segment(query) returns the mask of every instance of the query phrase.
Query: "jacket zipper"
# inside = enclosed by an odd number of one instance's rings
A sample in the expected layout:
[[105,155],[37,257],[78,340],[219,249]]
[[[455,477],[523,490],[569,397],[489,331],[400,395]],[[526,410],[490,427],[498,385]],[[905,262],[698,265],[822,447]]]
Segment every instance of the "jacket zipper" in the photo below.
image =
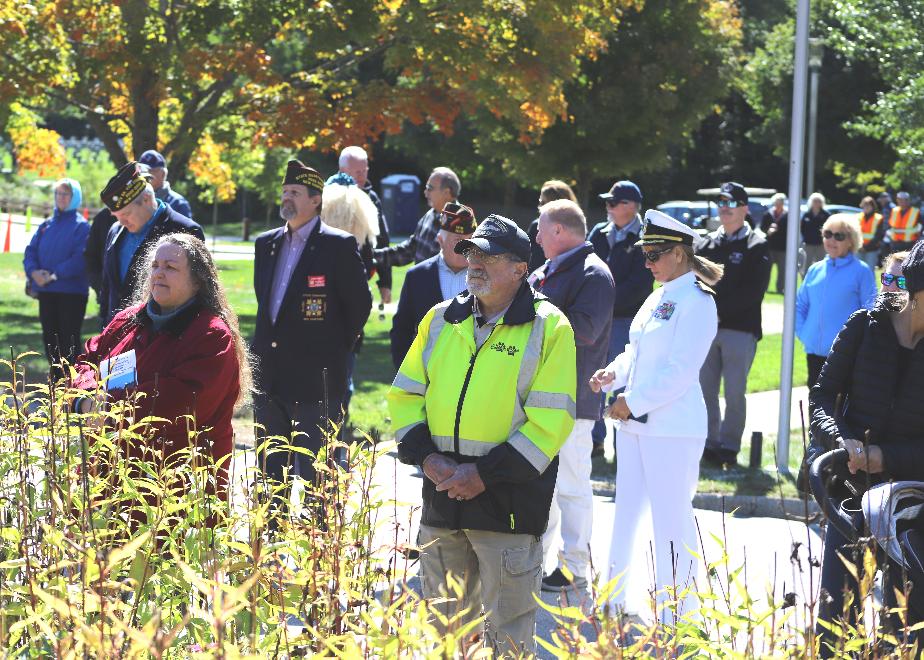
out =
[[[460,441],[459,434],[462,410],[465,398],[477,357],[481,349],[488,343],[493,332],[496,327],[496,324],[480,347],[476,347],[475,353],[471,356],[469,365],[460,394],[456,414],[454,428],[454,450],[457,455],[460,455]],[[455,523],[454,528],[459,529],[461,522],[461,507],[459,504],[456,509]]]

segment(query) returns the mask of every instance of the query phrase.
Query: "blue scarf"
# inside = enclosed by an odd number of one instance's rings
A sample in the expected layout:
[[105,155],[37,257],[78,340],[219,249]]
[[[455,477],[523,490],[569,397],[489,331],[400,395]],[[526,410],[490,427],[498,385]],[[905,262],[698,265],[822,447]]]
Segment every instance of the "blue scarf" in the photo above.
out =
[[160,306],[151,298],[146,306],[146,311],[152,322],[152,326],[156,332],[160,331],[164,325],[177,316],[181,312],[189,307],[197,301],[195,295],[191,299],[169,312],[161,312]]

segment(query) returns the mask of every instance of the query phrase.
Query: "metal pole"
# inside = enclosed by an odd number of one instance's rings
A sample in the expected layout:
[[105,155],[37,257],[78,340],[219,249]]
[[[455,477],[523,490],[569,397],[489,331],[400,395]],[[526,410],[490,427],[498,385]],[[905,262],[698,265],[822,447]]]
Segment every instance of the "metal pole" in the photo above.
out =
[[817,121],[818,101],[819,69],[811,66],[810,75],[809,112],[808,129],[808,142],[806,162],[806,192],[811,193],[815,191],[815,184],[814,180],[816,169],[815,165],[816,160]]
[[784,319],[780,381],[780,401],[777,443],[777,468],[780,472],[789,473],[789,446],[794,348],[794,330],[796,287],[796,271],[800,220],[802,169],[804,150],[804,141],[808,55],[808,34],[810,11],[810,0],[798,0],[796,10],[796,30],[790,156],[789,199],[786,243],[787,251],[785,274]]

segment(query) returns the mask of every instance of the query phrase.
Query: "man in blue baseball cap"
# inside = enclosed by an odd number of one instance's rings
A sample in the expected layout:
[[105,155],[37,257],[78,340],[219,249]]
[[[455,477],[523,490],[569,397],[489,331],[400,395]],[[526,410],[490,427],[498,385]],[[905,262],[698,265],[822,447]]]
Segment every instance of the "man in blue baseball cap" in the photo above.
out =
[[[621,180],[614,183],[609,191],[598,196],[606,203],[607,219],[595,226],[586,239],[593,244],[595,253],[609,266],[615,285],[615,301],[613,309],[613,319],[607,354],[608,363],[623,352],[629,339],[629,328],[633,318],[652,290],[654,278],[646,267],[643,251],[635,243],[639,240],[642,224],[639,212],[642,201],[642,192],[633,181]],[[602,456],[606,430],[605,423],[601,420],[596,422],[592,433],[593,443],[592,456]]]
[[192,213],[190,205],[186,198],[173,190],[167,178],[169,173],[164,155],[155,150],[147,150],[138,159],[139,163],[148,167],[151,175],[151,184],[155,192],[155,196],[183,216],[192,219]]

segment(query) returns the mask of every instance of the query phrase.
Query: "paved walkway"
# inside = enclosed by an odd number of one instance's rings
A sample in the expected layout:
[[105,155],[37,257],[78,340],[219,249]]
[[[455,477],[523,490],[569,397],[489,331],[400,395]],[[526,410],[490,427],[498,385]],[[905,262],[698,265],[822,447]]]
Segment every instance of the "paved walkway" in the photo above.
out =
[[[747,565],[742,582],[750,597],[757,601],[753,609],[759,612],[766,602],[766,594],[774,592],[779,599],[783,593],[796,593],[797,606],[812,601],[812,584],[817,588],[819,576],[818,569],[811,566],[808,557],[820,558],[821,542],[817,526],[777,519],[736,517],[712,511],[696,510],[696,518],[704,544],[705,561],[716,562],[727,552],[729,572]],[[396,528],[398,544],[413,544],[417,534],[422,476],[418,470],[399,463],[392,454],[379,459],[374,475],[374,482],[382,500],[398,502],[397,507],[383,506],[374,547],[394,547]],[[627,585],[627,607],[644,614],[650,611],[647,575],[651,562],[648,543],[650,525],[643,525],[634,548],[631,576]],[[594,502],[591,548],[593,565],[602,569],[608,560],[615,506],[612,499],[596,496]],[[537,621],[537,634],[549,641],[556,626],[553,616],[540,609]],[[254,461],[252,449],[237,453],[232,474],[242,475]],[[559,605],[559,595],[542,593],[543,601],[549,605]],[[416,561],[411,567],[413,588],[419,589]],[[581,631],[589,640],[594,638],[593,628],[586,624]],[[587,598],[581,600],[572,595],[569,603],[588,606]],[[725,565],[716,570],[724,583]],[[550,557],[546,570],[554,568],[554,557]],[[540,650],[540,658],[551,658],[547,652]],[[791,560],[796,544],[800,544],[796,553],[796,561]],[[716,539],[724,539],[724,546]]]

